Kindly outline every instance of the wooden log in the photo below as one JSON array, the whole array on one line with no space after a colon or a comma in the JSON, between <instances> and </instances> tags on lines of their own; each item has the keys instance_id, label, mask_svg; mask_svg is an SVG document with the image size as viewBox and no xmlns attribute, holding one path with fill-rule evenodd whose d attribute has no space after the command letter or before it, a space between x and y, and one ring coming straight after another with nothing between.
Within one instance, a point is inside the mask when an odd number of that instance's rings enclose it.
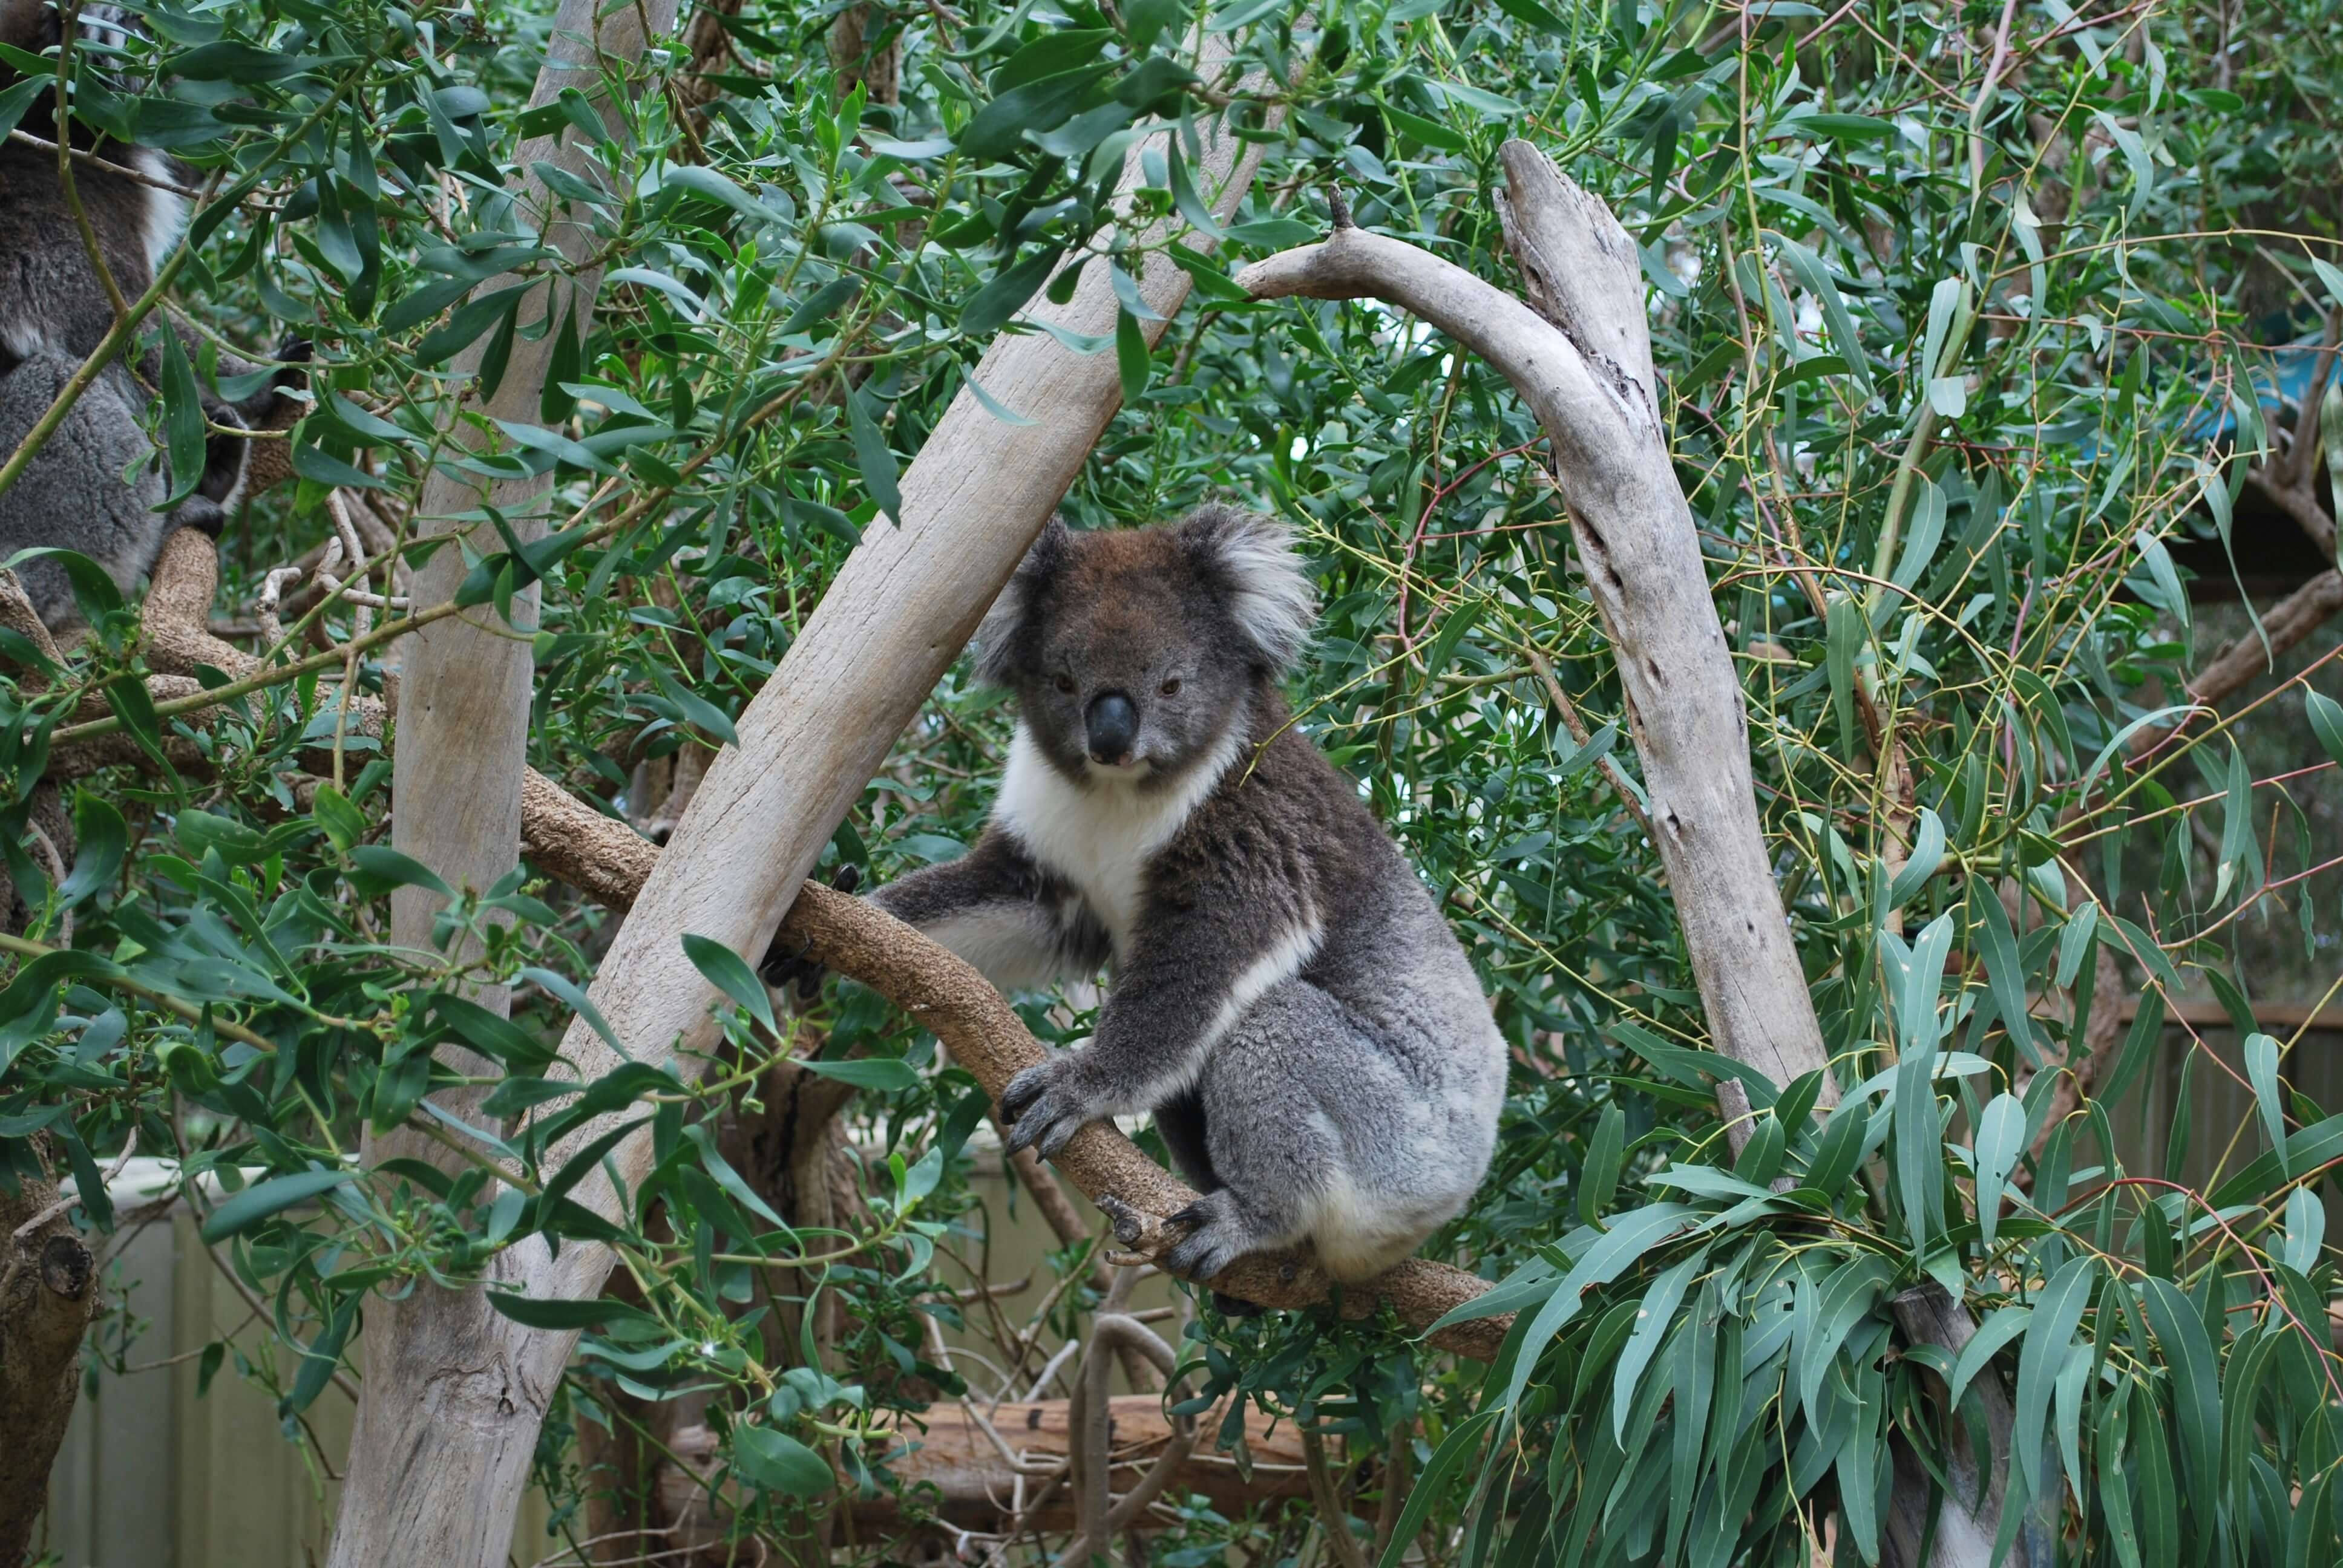
<instances>
[{"instance_id":1,"label":"wooden log","mask_svg":"<svg viewBox=\"0 0 2343 1568\"><path fill-rule=\"evenodd\" d=\"M898 1528L914 1514L931 1514L961 1530L997 1533L1010 1523L1020 1488L1011 1453L1030 1467L1054 1465L1069 1457L1072 1442L1071 1401L1051 1400L990 1404L942 1403L897 1422L888 1441L873 1452L902 1483L901 1493L853 1498L849 1505L858 1532ZM1163 1493L1172 1500L1201 1494L1219 1512L1232 1518L1256 1506L1310 1495L1302 1437L1294 1423L1249 1408L1243 1422L1251 1480L1232 1455L1212 1452L1208 1442L1184 1458ZM679 1432L671 1444L679 1462L661 1464L657 1473L661 1516L674 1522L662 1544L721 1559L730 1518L729 1488L714 1484L720 1463L716 1438L705 1426ZM1119 1395L1111 1402L1111 1488L1118 1496L1135 1485L1172 1442L1175 1429L1158 1395ZM1050 1534L1073 1528L1075 1506L1070 1488L1059 1486L1023 1522ZM1227 1412L1223 1404L1195 1418L1206 1432L1215 1432ZM1029 1473L1026 1495L1041 1490Z\"/></svg>"}]
</instances>

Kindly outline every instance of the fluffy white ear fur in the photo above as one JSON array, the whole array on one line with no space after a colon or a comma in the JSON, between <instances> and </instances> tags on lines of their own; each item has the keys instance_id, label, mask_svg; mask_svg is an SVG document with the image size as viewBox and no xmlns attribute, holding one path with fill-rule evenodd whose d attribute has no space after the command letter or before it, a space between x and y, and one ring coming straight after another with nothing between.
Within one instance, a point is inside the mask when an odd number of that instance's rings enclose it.
<instances>
[{"instance_id":1,"label":"fluffy white ear fur","mask_svg":"<svg viewBox=\"0 0 2343 1568\"><path fill-rule=\"evenodd\" d=\"M1014 677L1017 637L1041 584L1063 558L1070 533L1061 517L1053 514L980 623L970 643L975 674L980 680L991 685L1009 685Z\"/></svg>"},{"instance_id":2,"label":"fluffy white ear fur","mask_svg":"<svg viewBox=\"0 0 2343 1568\"><path fill-rule=\"evenodd\" d=\"M1282 674L1298 663L1307 648L1317 613L1314 588L1295 548L1294 532L1281 519L1229 507L1210 505L1192 513L1180 524L1182 532L1226 586L1231 611L1240 628L1269 665Z\"/></svg>"}]
</instances>

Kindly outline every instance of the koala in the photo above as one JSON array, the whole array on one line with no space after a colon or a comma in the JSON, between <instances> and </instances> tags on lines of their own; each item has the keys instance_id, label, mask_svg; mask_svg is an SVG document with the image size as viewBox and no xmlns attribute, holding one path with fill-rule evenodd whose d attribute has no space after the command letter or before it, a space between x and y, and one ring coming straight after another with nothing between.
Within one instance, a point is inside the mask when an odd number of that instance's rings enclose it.
<instances>
[{"instance_id":1,"label":"koala","mask_svg":"<svg viewBox=\"0 0 2343 1568\"><path fill-rule=\"evenodd\" d=\"M169 531L190 525L216 537L245 490L247 440L215 433L207 441L205 471L195 491L167 513L156 510L167 497L167 480L142 421L160 371L158 353L136 363L121 357L105 365L12 486L0 493L0 561L27 547L61 547L91 558L126 592L150 569ZM64 194L54 152L0 139L0 461L16 449L114 325L115 315ZM187 205L177 194L85 160L75 165L74 184L108 270L126 300L144 295L185 226ZM116 143L76 123L58 124L49 93L37 94L26 110L24 128L49 141L69 135L72 146L153 179L184 184L182 166L155 149ZM300 375L285 369L249 398L233 402L205 393L205 412L212 424L236 429L284 428L301 409L281 395ZM0 0L0 41L35 55L59 45L61 17L47 0ZM38 615L54 629L66 629L77 619L67 578L54 559L28 562L19 572ZM87 42L118 42L129 22L113 6L89 5L80 12L79 35ZM308 345L294 338L278 347L279 360L307 360ZM257 367L222 355L222 373L246 376ZM0 63L0 89L15 84L16 73Z\"/></svg>"},{"instance_id":2,"label":"koala","mask_svg":"<svg viewBox=\"0 0 2343 1568\"><path fill-rule=\"evenodd\" d=\"M1174 1273L1208 1281L1244 1254L1310 1241L1334 1279L1363 1282L1396 1265L1467 1203L1490 1164L1509 1057L1469 960L1423 884L1346 779L1295 728L1279 685L1304 651L1316 607L1289 533L1272 518L1211 505L1168 527L1077 534L1053 520L978 630L976 674L1015 693L1020 716L988 827L969 854L879 888L872 901L954 951L1006 990L1111 970L1093 1039L1017 1076L1001 1099L1011 1146L1056 1155L1086 1122L1149 1111L1182 1173L1203 1196L1173 1219L1185 1233L1162 1260ZM789 960L773 954L767 978L782 980Z\"/></svg>"}]
</instances>

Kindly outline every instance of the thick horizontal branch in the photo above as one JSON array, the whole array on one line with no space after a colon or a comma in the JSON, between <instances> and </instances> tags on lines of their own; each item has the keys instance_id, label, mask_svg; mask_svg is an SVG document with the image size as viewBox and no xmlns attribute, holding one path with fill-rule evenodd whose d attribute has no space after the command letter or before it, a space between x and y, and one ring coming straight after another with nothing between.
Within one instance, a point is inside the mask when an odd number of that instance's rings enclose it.
<instances>
[{"instance_id":1,"label":"thick horizontal branch","mask_svg":"<svg viewBox=\"0 0 2343 1568\"><path fill-rule=\"evenodd\" d=\"M956 956L861 900L809 882L783 924L784 939L803 941L825 965L870 986L931 1030L995 1101L1014 1073L1044 1059L1044 1051L996 990ZM629 909L662 852L622 820L606 816L533 769L523 778L521 837L525 853L538 869L615 911ZM258 662L206 630L216 582L216 550L204 535L184 528L171 538L156 569L146 612L146 648L156 668L189 671L199 662L237 676ZM1088 1198L1141 1216L1141 1233L1127 1243L1151 1252L1169 1241L1151 1221L1179 1211L1197 1197L1107 1124L1087 1128L1054 1163ZM1453 1307L1484 1292L1488 1282L1446 1265L1412 1261L1369 1288L1345 1293L1344 1313L1363 1318L1388 1299L1403 1322L1419 1332ZM1328 1300L1331 1283L1315 1265L1297 1256L1245 1259L1212 1283L1225 1292L1274 1308L1302 1308ZM1506 1323L1497 1319L1446 1330L1436 1342L1445 1349L1486 1359L1493 1353ZM384 716L378 702L352 700L353 729L378 734Z\"/></svg>"},{"instance_id":2,"label":"thick horizontal branch","mask_svg":"<svg viewBox=\"0 0 2343 1568\"><path fill-rule=\"evenodd\" d=\"M781 927L780 940L804 944L816 960L877 990L933 1033L995 1101L1015 1073L1045 1059L1045 1052L997 990L957 956L865 901L809 881ZM661 852L628 829L532 774L523 802L523 839L538 869L606 903L623 908ZM1085 1128L1052 1163L1091 1201L1160 1221L1197 1197L1107 1123ZM1413 1260L1374 1283L1345 1293L1344 1315L1363 1318L1387 1299L1403 1324L1420 1332L1453 1307L1485 1292L1488 1282L1451 1266ZM1328 1300L1331 1282L1314 1264L1299 1256L1266 1255L1242 1260L1212 1283L1224 1292L1272 1308L1304 1308ZM1434 1342L1445 1349L1488 1360L1507 1325L1501 1319L1466 1324L1443 1332ZM1173 1239L1149 1224L1129 1244L1151 1252Z\"/></svg>"}]
</instances>

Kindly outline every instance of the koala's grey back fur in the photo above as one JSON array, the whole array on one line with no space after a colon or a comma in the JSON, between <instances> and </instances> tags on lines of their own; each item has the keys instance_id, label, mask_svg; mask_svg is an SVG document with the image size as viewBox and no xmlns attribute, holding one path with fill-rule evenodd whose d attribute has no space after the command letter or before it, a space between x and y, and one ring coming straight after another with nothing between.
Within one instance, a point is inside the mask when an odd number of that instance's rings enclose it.
<instances>
[{"instance_id":1,"label":"koala's grey back fur","mask_svg":"<svg viewBox=\"0 0 2343 1568\"><path fill-rule=\"evenodd\" d=\"M1241 1254L1309 1241L1337 1278L1362 1281L1398 1262L1468 1202L1492 1159L1508 1057L1470 962L1424 887L1345 778L1293 726L1277 681L1301 652L1314 612L1308 583L1279 524L1227 508L1207 508L1172 527L1078 536L1053 523L979 634L979 672L1019 694L1021 723L990 826L971 854L881 888L874 900L1012 988L1113 966L1113 981L1091 1042L1019 1076L1001 1102L1016 1123L1011 1141L1053 1153L1088 1120L1151 1111L1183 1174L1206 1195L1182 1219L1190 1233L1165 1259L1176 1271L1208 1280ZM1123 760L1121 728L1100 747L1098 716L1117 700L1138 715Z\"/></svg>"},{"instance_id":2,"label":"koala's grey back fur","mask_svg":"<svg viewBox=\"0 0 2343 1568\"><path fill-rule=\"evenodd\" d=\"M170 530L185 525L217 535L239 496L246 442L219 437L207 443L206 471L196 490L168 514L155 510L167 497L166 477L143 422L159 367L151 353L134 376L132 361L118 357L105 367L0 500L0 561L27 547L62 547L91 558L126 592L150 568ZM55 153L0 140L0 460L15 450L114 325L114 308L94 270L59 182ZM177 196L85 160L75 164L75 186L109 272L126 300L144 295L183 227L186 205ZM0 41L36 55L58 43L58 15L45 0L0 0ZM19 569L37 613L55 628L76 619L65 573L54 561L42 558ZM152 149L116 143L68 124L73 146L154 177L171 178L177 166ZM272 386L236 404L205 395L206 413L215 425L258 426L277 396ZM117 35L129 23L115 7L91 5L81 12L83 37ZM59 133L49 95L41 94L26 112L25 128L51 140ZM222 373L243 374L253 367L223 355ZM0 65L0 88L15 78Z\"/></svg>"}]
</instances>

